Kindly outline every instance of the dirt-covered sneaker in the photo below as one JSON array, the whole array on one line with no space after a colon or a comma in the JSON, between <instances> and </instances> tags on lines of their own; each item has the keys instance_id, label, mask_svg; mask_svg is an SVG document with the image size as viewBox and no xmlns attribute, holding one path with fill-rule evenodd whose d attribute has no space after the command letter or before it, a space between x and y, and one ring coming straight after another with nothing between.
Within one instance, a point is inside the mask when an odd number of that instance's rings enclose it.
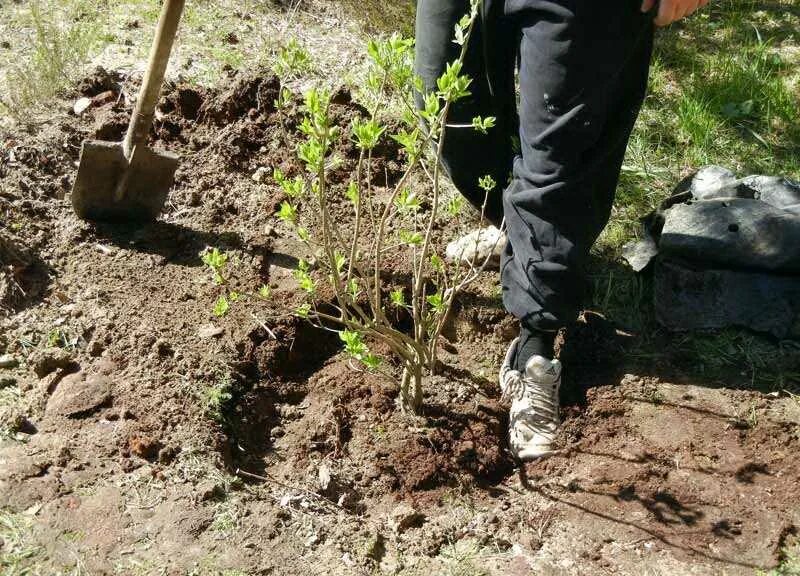
<instances>
[{"instance_id":1,"label":"dirt-covered sneaker","mask_svg":"<svg viewBox=\"0 0 800 576\"><path fill-rule=\"evenodd\" d=\"M503 399L511 401L509 428L509 444L513 453L521 460L531 460L552 453L552 443L560 425L559 402L559 392L561 380L561 363L557 360L549 360L541 356L533 356L527 363L524 375L512 368L517 344L516 339L510 346L500 372L500 383Z\"/></svg>"},{"instance_id":2,"label":"dirt-covered sneaker","mask_svg":"<svg viewBox=\"0 0 800 576\"><path fill-rule=\"evenodd\" d=\"M445 255L448 262L454 263L458 262L479 267L489 258L487 267L499 269L501 255L506 245L506 234L495 226L488 226L474 231L448 244Z\"/></svg>"}]
</instances>

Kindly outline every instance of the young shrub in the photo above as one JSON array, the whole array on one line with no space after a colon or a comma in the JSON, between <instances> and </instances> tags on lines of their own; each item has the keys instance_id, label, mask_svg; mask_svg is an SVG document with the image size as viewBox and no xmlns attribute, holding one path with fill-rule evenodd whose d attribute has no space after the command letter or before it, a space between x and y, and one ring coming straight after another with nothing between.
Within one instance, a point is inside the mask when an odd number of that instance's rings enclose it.
<instances>
[{"instance_id":1,"label":"young shrub","mask_svg":"<svg viewBox=\"0 0 800 576\"><path fill-rule=\"evenodd\" d=\"M433 239L434 226L442 214L453 219L464 204L458 199L445 203L442 194L442 152L446 135L443 129L452 103L468 96L471 79L461 73L466 47L479 13L480 0L472 0L469 11L455 28L455 42L463 47L458 59L448 65L434 92L427 94L421 111L414 105L414 94L423 88L413 73L413 40L396 35L368 43L370 69L366 85L369 108L367 116L354 120L345 135L329 116L330 94L326 89L314 88L305 94L297 155L304 168L304 174L290 178L277 169L273 179L286 195L275 216L305 244L309 257L300 260L293 276L306 300L292 312L322 328L337 330L347 353L363 368L394 376L385 359L378 356L370 346L379 340L403 367L398 403L403 412L418 414L422 406L423 375L436 369L439 338L458 293L480 276L489 259L464 265L446 263ZM405 166L401 177L389 189L373 175L373 152L386 137L397 141L404 152ZM347 186L332 185L330 172L341 165L333 150L343 136L352 139L360 155ZM412 270L406 286L388 285L384 263L389 259L410 261ZM470 125L448 127L486 132L494 127L495 118L475 118ZM399 312L410 317L412 329L404 332L389 319ZM204 259L217 278L224 264L211 250ZM402 129L392 130L388 121L397 119L396 108L404 109ZM343 209L351 212L353 227L339 227ZM479 182L487 194L498 185L488 176ZM333 294L333 301L320 304L322 294ZM411 185L420 180L427 185Z\"/></svg>"},{"instance_id":2,"label":"young shrub","mask_svg":"<svg viewBox=\"0 0 800 576\"><path fill-rule=\"evenodd\" d=\"M303 260L294 275L308 300L296 313L320 325L342 325L340 336L350 356L369 370L383 370L383 360L369 350L369 341L381 340L394 354L403 366L399 404L404 411L418 413L422 404L423 372L435 370L438 341L457 293L476 278L487 262L475 262L466 267L446 264L432 240L434 225L444 207L441 192L441 156L446 134L443 129L451 104L469 95L470 79L461 73L465 49L479 11L479 1L473 1L469 12L456 26L455 41L463 47L460 58L450 64L438 82L438 90L426 96L423 110L414 107L414 91L422 87L412 73L413 41L396 35L381 41L370 41L368 48L371 66L367 87L370 106L368 117L353 121L350 135L360 154L352 180L343 192L353 215L354 226L346 232L339 228L330 211L336 194L343 193L331 187L327 173L336 162L333 150L340 129L332 124L328 113L329 95L324 89L313 89L305 95L305 115L300 128L305 138L297 150L306 171L304 177L291 180L276 172L276 180L289 197L277 214L318 257L315 270ZM380 183L372 180L372 154L382 139L388 136L397 141L405 152L405 171L388 195L389 200L381 203L375 192ZM408 253L413 267L410 284L401 288L387 286L382 276L386 257L402 252ZM403 309L411 316L413 328L410 334L395 327L387 317L387 308ZM319 310L314 297L321 282L335 294L334 312ZM399 104L405 111L403 129L391 134L387 125L389 106ZM476 118L471 126L463 127L484 132L494 127L494 118ZM429 183L425 190L411 190L412 177L422 175ZM497 185L489 177L480 182L487 193ZM391 238L388 230L397 231Z\"/></svg>"}]
</instances>

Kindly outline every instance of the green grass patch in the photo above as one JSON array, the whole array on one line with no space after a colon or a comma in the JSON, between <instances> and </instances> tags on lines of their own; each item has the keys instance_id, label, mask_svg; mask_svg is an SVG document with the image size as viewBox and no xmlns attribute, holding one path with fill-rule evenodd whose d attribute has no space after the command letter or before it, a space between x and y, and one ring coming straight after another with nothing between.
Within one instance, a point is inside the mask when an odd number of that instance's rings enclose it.
<instances>
[{"instance_id":1,"label":"green grass patch","mask_svg":"<svg viewBox=\"0 0 800 576\"><path fill-rule=\"evenodd\" d=\"M43 553L43 549L32 542L31 520L23 514L19 514L4 510L0 510L0 572L5 576L32 576L38 574L32 567L35 562Z\"/></svg>"},{"instance_id":2,"label":"green grass patch","mask_svg":"<svg viewBox=\"0 0 800 576\"><path fill-rule=\"evenodd\" d=\"M728 167L741 175L762 173L800 179L800 10L789 0L766 3L751 0L722 0L708 4L699 14L658 32L648 94L628 149L611 221L594 249L598 258L591 267L593 294L588 304L638 335L630 353L630 361L676 367L704 381L735 386L747 385L766 390L800 387L800 351L792 345L738 330L670 336L654 322L652 281L617 264L622 247L641 233L640 219L659 205L683 177L710 163Z\"/></svg>"}]
</instances>

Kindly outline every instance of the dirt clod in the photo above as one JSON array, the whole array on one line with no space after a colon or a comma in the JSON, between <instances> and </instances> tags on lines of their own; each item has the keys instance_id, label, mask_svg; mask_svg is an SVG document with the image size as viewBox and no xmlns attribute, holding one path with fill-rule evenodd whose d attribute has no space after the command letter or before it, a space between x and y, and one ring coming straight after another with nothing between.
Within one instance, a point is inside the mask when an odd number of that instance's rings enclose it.
<instances>
[{"instance_id":1,"label":"dirt clod","mask_svg":"<svg viewBox=\"0 0 800 576\"><path fill-rule=\"evenodd\" d=\"M47 414L73 418L86 417L102 406L110 402L112 395L112 383L107 377L98 375L88 377L83 371L66 377L59 383L47 404Z\"/></svg>"},{"instance_id":2,"label":"dirt clod","mask_svg":"<svg viewBox=\"0 0 800 576\"><path fill-rule=\"evenodd\" d=\"M77 369L77 365L72 355L66 350L62 348L50 347L45 349L36 351L32 356L31 360L33 369L38 378L43 378L58 370L73 371Z\"/></svg>"}]
</instances>

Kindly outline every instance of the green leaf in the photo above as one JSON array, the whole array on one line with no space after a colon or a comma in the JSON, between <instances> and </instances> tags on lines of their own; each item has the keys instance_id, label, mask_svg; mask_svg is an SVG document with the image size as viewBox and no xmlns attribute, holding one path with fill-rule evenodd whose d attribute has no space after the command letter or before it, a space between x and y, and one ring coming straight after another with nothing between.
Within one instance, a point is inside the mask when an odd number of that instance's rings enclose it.
<instances>
[{"instance_id":1,"label":"green leaf","mask_svg":"<svg viewBox=\"0 0 800 576\"><path fill-rule=\"evenodd\" d=\"M427 295L426 300L430 306L433 312L437 314L441 314L444 310L444 298L440 291L436 293L428 296Z\"/></svg>"},{"instance_id":2,"label":"green leaf","mask_svg":"<svg viewBox=\"0 0 800 576\"><path fill-rule=\"evenodd\" d=\"M479 116L474 118L472 124L474 129L480 133L487 134L489 129L493 128L496 124L496 117L488 117L484 118Z\"/></svg>"},{"instance_id":3,"label":"green leaf","mask_svg":"<svg viewBox=\"0 0 800 576\"><path fill-rule=\"evenodd\" d=\"M479 184L480 188L487 192L487 193L492 191L496 188L497 184L493 177L490 175L486 175L486 176L479 178Z\"/></svg>"},{"instance_id":4,"label":"green leaf","mask_svg":"<svg viewBox=\"0 0 800 576\"><path fill-rule=\"evenodd\" d=\"M215 271L218 271L226 265L228 258L226 254L222 252L217 248L214 248L210 250L206 249L201 255L201 261Z\"/></svg>"},{"instance_id":5,"label":"green leaf","mask_svg":"<svg viewBox=\"0 0 800 576\"><path fill-rule=\"evenodd\" d=\"M338 333L341 340L345 345L345 351L352 356L359 360L366 354L368 353L368 349L366 345L363 341L363 336L359 332L346 329Z\"/></svg>"},{"instance_id":6,"label":"green leaf","mask_svg":"<svg viewBox=\"0 0 800 576\"><path fill-rule=\"evenodd\" d=\"M224 317L229 312L230 306L228 299L223 295L217 299L214 305L213 309L213 313L218 317Z\"/></svg>"},{"instance_id":7,"label":"green leaf","mask_svg":"<svg viewBox=\"0 0 800 576\"><path fill-rule=\"evenodd\" d=\"M404 188L395 196L395 205L399 212L404 214L416 212L421 208L421 203L416 193L412 193L409 189Z\"/></svg>"},{"instance_id":8,"label":"green leaf","mask_svg":"<svg viewBox=\"0 0 800 576\"><path fill-rule=\"evenodd\" d=\"M296 315L301 318L306 319L308 318L311 311L311 306L309 303L305 303L297 308L295 311Z\"/></svg>"},{"instance_id":9,"label":"green leaf","mask_svg":"<svg viewBox=\"0 0 800 576\"><path fill-rule=\"evenodd\" d=\"M371 370L377 370L381 363L381 359L377 356L371 353L367 353L361 360L366 367Z\"/></svg>"},{"instance_id":10,"label":"green leaf","mask_svg":"<svg viewBox=\"0 0 800 576\"><path fill-rule=\"evenodd\" d=\"M400 144L405 152L408 156L410 161L414 160L420 155L419 129L415 129L410 131L403 130L391 136L394 140Z\"/></svg>"},{"instance_id":11,"label":"green leaf","mask_svg":"<svg viewBox=\"0 0 800 576\"><path fill-rule=\"evenodd\" d=\"M336 270L340 275L347 261L346 257L340 252L336 251L334 255L335 264Z\"/></svg>"},{"instance_id":12,"label":"green leaf","mask_svg":"<svg viewBox=\"0 0 800 576\"><path fill-rule=\"evenodd\" d=\"M424 239L423 235L419 232L415 232L404 230L400 230L398 234L401 241L402 242L409 245L416 246L422 244Z\"/></svg>"},{"instance_id":13,"label":"green leaf","mask_svg":"<svg viewBox=\"0 0 800 576\"><path fill-rule=\"evenodd\" d=\"M225 283L225 279L222 273L227 263L228 259L227 255L216 248L209 250L208 249L201 253L201 260L212 270L215 283L221 285Z\"/></svg>"},{"instance_id":14,"label":"green leaf","mask_svg":"<svg viewBox=\"0 0 800 576\"><path fill-rule=\"evenodd\" d=\"M316 290L316 286L315 283L308 273L301 270L294 270L293 275L298 284L301 289L309 294L314 294Z\"/></svg>"},{"instance_id":15,"label":"green leaf","mask_svg":"<svg viewBox=\"0 0 800 576\"><path fill-rule=\"evenodd\" d=\"M347 283L346 290L353 300L357 299L360 293L360 289L359 288L358 283L355 278L351 278Z\"/></svg>"},{"instance_id":16,"label":"green leaf","mask_svg":"<svg viewBox=\"0 0 800 576\"><path fill-rule=\"evenodd\" d=\"M361 150L370 150L374 149L385 130L385 126L381 126L373 119L363 121L356 119L353 124L352 130L356 144Z\"/></svg>"},{"instance_id":17,"label":"green leaf","mask_svg":"<svg viewBox=\"0 0 800 576\"><path fill-rule=\"evenodd\" d=\"M404 307L407 305L406 303L404 290L401 288L390 291L390 300L393 306L398 307Z\"/></svg>"},{"instance_id":18,"label":"green leaf","mask_svg":"<svg viewBox=\"0 0 800 576\"><path fill-rule=\"evenodd\" d=\"M459 60L448 64L445 71L437 80L438 96L449 102L454 102L465 97L470 95L468 88L471 83L471 79L467 76L461 74L462 64Z\"/></svg>"},{"instance_id":19,"label":"green leaf","mask_svg":"<svg viewBox=\"0 0 800 576\"><path fill-rule=\"evenodd\" d=\"M315 283L309 274L310 267L307 261L300 259L298 263L298 268L293 271L293 275L298 284L301 289L310 294L314 294L316 290L316 286Z\"/></svg>"},{"instance_id":20,"label":"green leaf","mask_svg":"<svg viewBox=\"0 0 800 576\"><path fill-rule=\"evenodd\" d=\"M281 205L279 210L277 216L280 220L290 224L295 224L297 220L297 208L285 200Z\"/></svg>"},{"instance_id":21,"label":"green leaf","mask_svg":"<svg viewBox=\"0 0 800 576\"><path fill-rule=\"evenodd\" d=\"M348 186L346 193L346 197L356 206L359 202L360 194L358 186L355 182L351 181Z\"/></svg>"},{"instance_id":22,"label":"green leaf","mask_svg":"<svg viewBox=\"0 0 800 576\"><path fill-rule=\"evenodd\" d=\"M457 195L450 199L445 208L446 212L452 217L457 217L461 212L463 210L464 202L463 196Z\"/></svg>"},{"instance_id":23,"label":"green leaf","mask_svg":"<svg viewBox=\"0 0 800 576\"><path fill-rule=\"evenodd\" d=\"M270 298L271 296L271 291L270 287L266 285L263 285L259 288L258 293L259 297L265 300Z\"/></svg>"},{"instance_id":24,"label":"green leaf","mask_svg":"<svg viewBox=\"0 0 800 576\"><path fill-rule=\"evenodd\" d=\"M364 364L368 368L373 370L378 368L381 362L380 358L370 352L366 344L363 339L363 335L357 331L346 329L339 332L340 340L345 344L345 350L350 356Z\"/></svg>"}]
</instances>

